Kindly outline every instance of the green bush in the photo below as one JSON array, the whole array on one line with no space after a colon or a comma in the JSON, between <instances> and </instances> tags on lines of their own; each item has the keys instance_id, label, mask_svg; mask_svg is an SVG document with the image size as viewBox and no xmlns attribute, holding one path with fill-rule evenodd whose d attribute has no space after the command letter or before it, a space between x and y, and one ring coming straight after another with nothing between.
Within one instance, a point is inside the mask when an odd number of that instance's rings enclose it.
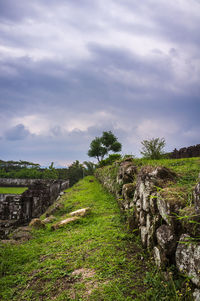
<instances>
[{"instance_id":1,"label":"green bush","mask_svg":"<svg viewBox=\"0 0 200 301\"><path fill-rule=\"evenodd\" d=\"M121 155L119 154L110 154L109 157L101 161L98 165L98 167L103 167L109 165L110 165L116 161L121 159Z\"/></svg>"}]
</instances>

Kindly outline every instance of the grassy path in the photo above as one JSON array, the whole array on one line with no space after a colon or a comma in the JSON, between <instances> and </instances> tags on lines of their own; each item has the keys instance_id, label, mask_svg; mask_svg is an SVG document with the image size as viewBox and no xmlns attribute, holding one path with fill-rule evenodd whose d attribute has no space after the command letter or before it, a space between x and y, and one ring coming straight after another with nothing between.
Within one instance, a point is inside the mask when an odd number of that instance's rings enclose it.
<instances>
[{"instance_id":1,"label":"grassy path","mask_svg":"<svg viewBox=\"0 0 200 301\"><path fill-rule=\"evenodd\" d=\"M137 236L133 234L127 233L115 199L103 189L99 183L91 177L87 177L71 188L62 198L65 207L56 213L56 217L58 221L72 211L86 207L91 207L91 214L72 224L67 225L63 228L52 232L49 224L45 230L33 230L33 239L25 243L14 245L0 245L0 277L0 300L22 300L26 301L41 300L94 300L98 301L147 300L158 300L158 299L150 286L146 287L144 281L149 282L146 273L150 268ZM161 298L159 300L176 300L171 298Z\"/></svg>"}]
</instances>

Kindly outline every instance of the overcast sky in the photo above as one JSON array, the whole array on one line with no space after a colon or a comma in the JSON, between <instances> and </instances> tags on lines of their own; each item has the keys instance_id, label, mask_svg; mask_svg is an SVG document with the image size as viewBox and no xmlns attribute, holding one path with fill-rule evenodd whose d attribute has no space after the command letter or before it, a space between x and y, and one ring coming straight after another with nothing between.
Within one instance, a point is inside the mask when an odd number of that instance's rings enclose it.
<instances>
[{"instance_id":1,"label":"overcast sky","mask_svg":"<svg viewBox=\"0 0 200 301\"><path fill-rule=\"evenodd\" d=\"M0 0L0 160L28 160L48 166L53 160L57 166L63 166L77 159L80 161L89 160L87 153L91 140L101 135L103 131L112 131L123 145L122 153L140 156L141 140L156 137L164 137L166 141L166 151L172 151L173 149L200 143L200 0L142 0L30 0Z\"/></svg>"}]
</instances>

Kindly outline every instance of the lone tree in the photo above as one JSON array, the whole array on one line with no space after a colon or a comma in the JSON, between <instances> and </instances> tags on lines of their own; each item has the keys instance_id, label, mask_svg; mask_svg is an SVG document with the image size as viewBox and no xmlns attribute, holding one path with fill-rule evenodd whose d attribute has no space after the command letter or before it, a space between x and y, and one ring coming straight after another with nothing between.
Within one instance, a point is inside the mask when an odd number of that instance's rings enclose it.
<instances>
[{"instance_id":1,"label":"lone tree","mask_svg":"<svg viewBox=\"0 0 200 301\"><path fill-rule=\"evenodd\" d=\"M141 151L140 152L143 156L144 158L151 159L158 159L162 157L163 152L163 148L164 148L166 143L164 138L153 138L149 140L143 140L141 143L143 146Z\"/></svg>"},{"instance_id":2,"label":"lone tree","mask_svg":"<svg viewBox=\"0 0 200 301\"><path fill-rule=\"evenodd\" d=\"M110 151L117 152L121 151L122 145L118 141L114 134L110 131L106 132L107 131L104 131L101 137L97 137L93 140L92 141L90 145L90 149L88 151L88 156L91 157L95 157L98 161L99 163L102 159L103 161L104 156L108 154Z\"/></svg>"}]
</instances>

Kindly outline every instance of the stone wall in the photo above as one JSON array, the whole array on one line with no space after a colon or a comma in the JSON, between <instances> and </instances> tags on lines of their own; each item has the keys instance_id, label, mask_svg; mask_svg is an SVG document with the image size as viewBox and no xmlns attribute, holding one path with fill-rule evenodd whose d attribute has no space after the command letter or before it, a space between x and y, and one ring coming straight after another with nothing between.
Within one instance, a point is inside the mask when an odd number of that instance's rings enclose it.
<instances>
[{"instance_id":1,"label":"stone wall","mask_svg":"<svg viewBox=\"0 0 200 301\"><path fill-rule=\"evenodd\" d=\"M18 179L18 181L11 181L14 179L8 179L7 183L18 183L21 187L26 183L29 187L30 188L20 195L10 194L0 194L0 238L5 238L9 233L13 229L20 225L26 224L33 218L38 217L45 212L48 207L57 199L61 191L69 187L69 181L51 180L38 180L30 181L24 180ZM0 183L5 183L5 182L0 180Z\"/></svg>"},{"instance_id":2,"label":"stone wall","mask_svg":"<svg viewBox=\"0 0 200 301\"><path fill-rule=\"evenodd\" d=\"M172 184L176 182L176 174L170 170L164 167L156 167L146 166L139 169L134 165L134 161L129 160L122 162L118 162L114 165L96 170L96 176L103 185L111 192L115 194L121 209L127 217L127 221L131 227L139 229L142 243L144 247L152 250L157 266L163 268L172 264L175 264L180 272L186 274L196 286L200 287L200 244L199 240L200 234L200 182L196 187L194 191L194 204L188 207L186 206L187 200L187 192L182 188Z\"/></svg>"},{"instance_id":3,"label":"stone wall","mask_svg":"<svg viewBox=\"0 0 200 301\"><path fill-rule=\"evenodd\" d=\"M23 179L5 178L0 178L0 187L28 187L39 181L39 182L43 184L47 184L53 181L54 180L38 179ZM60 181L62 184L62 182L65 183L65 181Z\"/></svg>"},{"instance_id":4,"label":"stone wall","mask_svg":"<svg viewBox=\"0 0 200 301\"><path fill-rule=\"evenodd\" d=\"M193 146L187 147L185 147L178 150L176 149L171 153L170 157L174 159L185 158L196 157L200 157L200 144L198 144Z\"/></svg>"}]
</instances>

